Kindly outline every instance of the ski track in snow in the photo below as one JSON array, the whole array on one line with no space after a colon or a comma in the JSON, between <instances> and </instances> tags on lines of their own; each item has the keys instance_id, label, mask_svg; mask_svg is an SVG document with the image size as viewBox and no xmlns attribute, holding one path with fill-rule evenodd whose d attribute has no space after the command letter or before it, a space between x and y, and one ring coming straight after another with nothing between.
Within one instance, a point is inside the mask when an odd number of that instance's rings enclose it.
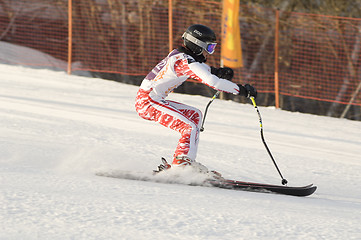
<instances>
[{"instance_id":1,"label":"ski track in snow","mask_svg":"<svg viewBox=\"0 0 361 240\"><path fill-rule=\"evenodd\" d=\"M63 72L6 65L0 65L0 239L236 239L361 239L361 190L359 186L361 179L361 161L359 155L361 143L361 122L284 111L269 107L259 107L263 120L265 138L284 176L292 186L314 183L319 188L312 196L303 198L270 194L235 191L206 187L138 181L97 176L96 172L129 171L152 171L160 162L161 155L170 160L178 140L178 134L152 122L146 121L138 117L133 104L138 87L104 80L68 75ZM260 139L258 117L251 104L241 104L229 101L215 100L210 107L205 124L205 130L201 135L197 161L222 173L225 177L239 180L280 184L280 178ZM209 98L198 96L171 94L170 99L184 102L204 110Z\"/></svg>"}]
</instances>

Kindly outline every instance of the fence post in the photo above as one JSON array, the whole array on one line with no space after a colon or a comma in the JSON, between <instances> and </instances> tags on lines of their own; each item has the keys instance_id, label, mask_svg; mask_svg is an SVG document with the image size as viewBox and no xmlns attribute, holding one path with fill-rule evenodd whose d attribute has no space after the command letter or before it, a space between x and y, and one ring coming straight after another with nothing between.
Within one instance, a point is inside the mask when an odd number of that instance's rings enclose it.
<instances>
[{"instance_id":1,"label":"fence post","mask_svg":"<svg viewBox=\"0 0 361 240\"><path fill-rule=\"evenodd\" d=\"M278 108L279 108L279 87L278 68L278 63L279 57L278 59L279 43L279 10L276 10L275 29L275 70L274 75L275 93L275 107Z\"/></svg>"},{"instance_id":2,"label":"fence post","mask_svg":"<svg viewBox=\"0 0 361 240\"><path fill-rule=\"evenodd\" d=\"M71 67L72 61L72 0L68 0L68 62L67 73L70 74L71 74L72 70L72 65Z\"/></svg>"},{"instance_id":3,"label":"fence post","mask_svg":"<svg viewBox=\"0 0 361 240\"><path fill-rule=\"evenodd\" d=\"M173 50L173 2L174 1L170 0L168 2L168 19L169 35L169 52Z\"/></svg>"}]
</instances>

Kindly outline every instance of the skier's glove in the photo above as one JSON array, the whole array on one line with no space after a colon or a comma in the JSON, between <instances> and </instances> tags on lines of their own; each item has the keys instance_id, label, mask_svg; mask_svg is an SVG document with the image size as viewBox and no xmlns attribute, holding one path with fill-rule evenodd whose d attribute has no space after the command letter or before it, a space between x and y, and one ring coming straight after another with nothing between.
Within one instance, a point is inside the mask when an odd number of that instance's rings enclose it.
<instances>
[{"instance_id":1,"label":"skier's glove","mask_svg":"<svg viewBox=\"0 0 361 240\"><path fill-rule=\"evenodd\" d=\"M221 68L217 68L211 67L211 73L215 75L220 78L226 79L231 81L232 80L234 75L234 71L231 68L227 67Z\"/></svg>"},{"instance_id":2,"label":"skier's glove","mask_svg":"<svg viewBox=\"0 0 361 240\"><path fill-rule=\"evenodd\" d=\"M244 96L248 98L253 97L256 99L257 97L257 92L256 88L255 88L252 86L248 84L244 85L244 86L240 84L238 84L239 90L240 88L239 95L240 95Z\"/></svg>"}]
</instances>

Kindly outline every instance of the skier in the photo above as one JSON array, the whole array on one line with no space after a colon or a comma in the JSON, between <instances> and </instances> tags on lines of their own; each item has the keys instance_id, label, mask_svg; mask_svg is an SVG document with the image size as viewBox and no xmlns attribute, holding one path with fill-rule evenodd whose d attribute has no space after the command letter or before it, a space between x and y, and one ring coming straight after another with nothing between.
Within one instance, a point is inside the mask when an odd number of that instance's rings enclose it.
<instances>
[{"instance_id":1,"label":"skier","mask_svg":"<svg viewBox=\"0 0 361 240\"><path fill-rule=\"evenodd\" d=\"M136 101L135 106L139 116L145 119L157 122L182 134L175 151L172 166L183 166L191 165L202 172L208 172L207 168L203 165L196 161L197 150L202 119L202 114L199 109L174 101L166 100L167 95L189 78L191 78L207 85L218 91L226 92L247 97L257 97L257 90L249 84L243 85L231 82L234 74L233 70L227 67L221 68L210 67L205 63L207 59L207 54L213 54L217 43L215 33L208 27L200 24L196 24L187 28L182 36L183 42L182 46L172 51L152 69L142 82L136 97ZM159 170L169 169L171 165L164 161L162 165L158 166Z\"/></svg>"}]
</instances>

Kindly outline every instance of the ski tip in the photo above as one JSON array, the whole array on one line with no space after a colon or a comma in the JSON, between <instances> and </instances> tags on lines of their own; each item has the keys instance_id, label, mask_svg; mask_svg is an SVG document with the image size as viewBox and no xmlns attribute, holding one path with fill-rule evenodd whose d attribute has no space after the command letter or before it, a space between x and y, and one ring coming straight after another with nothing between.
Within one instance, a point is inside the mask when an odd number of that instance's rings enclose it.
<instances>
[{"instance_id":1,"label":"ski tip","mask_svg":"<svg viewBox=\"0 0 361 240\"><path fill-rule=\"evenodd\" d=\"M163 164L168 164L167 160L163 157L162 156L161 160Z\"/></svg>"},{"instance_id":2,"label":"ski tip","mask_svg":"<svg viewBox=\"0 0 361 240\"><path fill-rule=\"evenodd\" d=\"M317 190L317 186L311 186L310 189L310 191L308 195L306 196L308 196L312 194Z\"/></svg>"}]
</instances>

